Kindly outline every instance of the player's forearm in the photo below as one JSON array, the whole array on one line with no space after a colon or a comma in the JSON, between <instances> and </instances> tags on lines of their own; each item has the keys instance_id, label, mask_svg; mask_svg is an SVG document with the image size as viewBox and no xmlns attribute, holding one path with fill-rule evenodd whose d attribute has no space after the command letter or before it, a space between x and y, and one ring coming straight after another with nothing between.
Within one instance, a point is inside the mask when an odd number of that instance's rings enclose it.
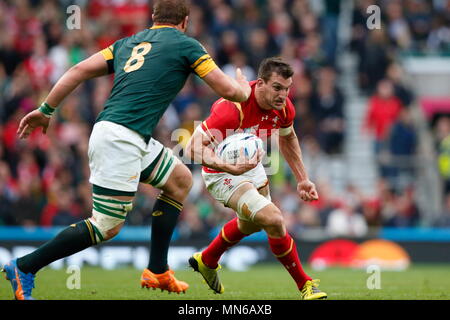
<instances>
[{"instance_id":1,"label":"player's forearm","mask_svg":"<svg viewBox=\"0 0 450 320\"><path fill-rule=\"evenodd\" d=\"M205 76L203 79L218 95L228 100L235 102L242 102L247 100L251 93L251 89L247 81L242 77L235 79L227 75L220 69L216 68Z\"/></svg>"},{"instance_id":2,"label":"player's forearm","mask_svg":"<svg viewBox=\"0 0 450 320\"><path fill-rule=\"evenodd\" d=\"M243 89L242 85L237 81L229 76L230 83L230 87L228 93L227 91L227 96L221 96L228 100L235 102L243 102L247 100L249 96L249 93Z\"/></svg>"},{"instance_id":3,"label":"player's forearm","mask_svg":"<svg viewBox=\"0 0 450 320\"><path fill-rule=\"evenodd\" d=\"M302 154L301 150L296 134L293 132L287 136L281 137L280 135L279 142L280 152L281 152L292 171L298 182L304 181L309 179L307 172L302 159Z\"/></svg>"},{"instance_id":4,"label":"player's forearm","mask_svg":"<svg viewBox=\"0 0 450 320\"><path fill-rule=\"evenodd\" d=\"M76 70L78 69L75 65L65 73L57 82L51 90L49 94L46 99L46 101L51 107L55 108L72 92L84 81L86 80L86 76Z\"/></svg>"},{"instance_id":5,"label":"player's forearm","mask_svg":"<svg viewBox=\"0 0 450 320\"><path fill-rule=\"evenodd\" d=\"M205 147L204 149L203 147L202 160L202 165L212 169L215 170L228 172L228 168L230 166L218 157L216 156L215 152L211 149L207 147Z\"/></svg>"},{"instance_id":6,"label":"player's forearm","mask_svg":"<svg viewBox=\"0 0 450 320\"><path fill-rule=\"evenodd\" d=\"M201 134L194 133L190 140L187 144L185 151L185 155L190 158L193 162L212 169L215 170L229 172L229 165L222 160L215 154L214 150L207 146L205 140L203 140Z\"/></svg>"},{"instance_id":7,"label":"player's forearm","mask_svg":"<svg viewBox=\"0 0 450 320\"><path fill-rule=\"evenodd\" d=\"M225 163L218 157L216 155L212 149L206 146L202 145L188 145L186 152L189 156L191 160L206 167L210 168L214 170L223 171L227 171L229 165Z\"/></svg>"}]
</instances>

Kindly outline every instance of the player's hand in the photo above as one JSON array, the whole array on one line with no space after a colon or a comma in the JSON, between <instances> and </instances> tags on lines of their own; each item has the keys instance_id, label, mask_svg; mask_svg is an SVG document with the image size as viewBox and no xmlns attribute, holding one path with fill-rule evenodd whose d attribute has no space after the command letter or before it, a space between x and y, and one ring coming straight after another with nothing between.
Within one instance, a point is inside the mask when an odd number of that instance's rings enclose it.
<instances>
[{"instance_id":1,"label":"player's hand","mask_svg":"<svg viewBox=\"0 0 450 320\"><path fill-rule=\"evenodd\" d=\"M35 128L42 127L43 129L43 133L46 134L48 126L49 126L50 118L46 117L43 113L38 110L34 110L26 115L20 122L19 127L17 133L20 139L24 139L28 137Z\"/></svg>"},{"instance_id":2,"label":"player's hand","mask_svg":"<svg viewBox=\"0 0 450 320\"><path fill-rule=\"evenodd\" d=\"M246 98L244 101L246 101L250 96L251 92L251 88L245 76L242 72L240 68L237 68L236 71L236 80L239 84L244 93Z\"/></svg>"},{"instance_id":3,"label":"player's hand","mask_svg":"<svg viewBox=\"0 0 450 320\"><path fill-rule=\"evenodd\" d=\"M318 200L318 192L317 192L315 184L309 180L305 180L303 181L298 183L297 186L297 191L299 194L300 198L304 201L309 201Z\"/></svg>"},{"instance_id":4,"label":"player's hand","mask_svg":"<svg viewBox=\"0 0 450 320\"><path fill-rule=\"evenodd\" d=\"M227 165L227 167L225 171L233 175L240 175L250 170L255 168L262 159L264 155L264 153L262 150L258 150L258 151L253 157L249 159L245 157L243 147L240 151L240 155L236 162L236 164L231 164Z\"/></svg>"}]
</instances>

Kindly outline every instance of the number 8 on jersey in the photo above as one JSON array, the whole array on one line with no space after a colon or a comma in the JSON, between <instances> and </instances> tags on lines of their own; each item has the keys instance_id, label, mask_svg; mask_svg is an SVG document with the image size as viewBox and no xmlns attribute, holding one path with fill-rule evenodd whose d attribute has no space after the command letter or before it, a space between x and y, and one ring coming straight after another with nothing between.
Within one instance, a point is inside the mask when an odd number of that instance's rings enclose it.
<instances>
[{"instance_id":1,"label":"number 8 on jersey","mask_svg":"<svg viewBox=\"0 0 450 320\"><path fill-rule=\"evenodd\" d=\"M145 57L144 56L149 53L152 47L151 43L147 42L141 42L141 43L134 47L131 56L126 63L124 67L124 71L128 73L131 72L135 71L142 67L145 61ZM132 62L137 61L134 63Z\"/></svg>"}]
</instances>

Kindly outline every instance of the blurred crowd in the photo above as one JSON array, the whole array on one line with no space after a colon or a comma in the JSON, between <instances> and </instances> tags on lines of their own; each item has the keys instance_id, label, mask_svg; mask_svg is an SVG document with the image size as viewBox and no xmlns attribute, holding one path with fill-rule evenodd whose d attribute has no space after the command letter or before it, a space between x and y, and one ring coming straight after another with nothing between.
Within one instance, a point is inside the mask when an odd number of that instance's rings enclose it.
<instances>
[{"instance_id":1,"label":"blurred crowd","mask_svg":"<svg viewBox=\"0 0 450 320\"><path fill-rule=\"evenodd\" d=\"M415 95L403 83L398 57L405 52L425 53L448 50L450 45L450 1L401 0L385 1L354 1L349 45L339 46L341 0L192 0L188 34L199 40L225 72L234 77L235 67L241 67L248 79L255 79L259 63L266 57L278 55L289 61L295 70L294 81L290 96L296 107L295 127L304 151L305 161L318 170L331 158L342 156L346 129L344 113L346 98L340 85L340 72L337 61L340 50L351 50L358 59L358 87L368 98L369 103L364 130L373 134L380 178L376 194L368 198L350 184L345 191L345 197L334 192L326 179L317 179L320 200L310 204L302 203L296 195L294 179L282 160L280 173L271 176L273 201L285 212L289 228L296 233L310 227L324 227L334 235L355 236L365 235L369 227L388 226L415 226L420 224L420 214L414 196L414 167L406 160L415 155L417 142L416 131L410 120L410 107ZM50 0L0 0L0 180L0 225L67 225L90 216L92 202L87 152L89 134L97 114L101 111L111 89L112 77L103 77L86 82L62 103L45 136L38 129L26 140L18 140L16 132L20 118L41 103L52 86L68 68L119 39L151 26L151 0L92 0L88 1ZM154 137L166 145L181 149L194 129L194 121L202 120L217 97L200 79L192 76L158 125ZM181 237L190 238L203 237L213 228L232 218L234 214L212 199L203 186L198 165L190 165L194 176L194 186L182 213L178 230ZM148 186L141 186L135 200L133 212L127 218L127 225L151 225L151 210L158 191ZM368 30L365 25L368 15L365 8L372 4L380 5L382 14L382 29ZM66 21L72 15L65 10L71 3L81 7L81 29L69 29ZM392 159L405 159L402 166L395 166Z\"/></svg>"}]
</instances>

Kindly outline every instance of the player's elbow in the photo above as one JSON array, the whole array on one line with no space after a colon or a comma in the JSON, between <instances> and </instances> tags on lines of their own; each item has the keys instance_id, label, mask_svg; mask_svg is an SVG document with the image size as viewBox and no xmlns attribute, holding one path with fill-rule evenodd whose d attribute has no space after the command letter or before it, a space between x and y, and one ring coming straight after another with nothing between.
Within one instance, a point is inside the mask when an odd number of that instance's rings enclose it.
<instances>
[{"instance_id":1,"label":"player's elbow","mask_svg":"<svg viewBox=\"0 0 450 320\"><path fill-rule=\"evenodd\" d=\"M230 84L231 85L225 86L221 89L220 95L227 100L234 101L236 98L238 91L235 87Z\"/></svg>"},{"instance_id":2,"label":"player's elbow","mask_svg":"<svg viewBox=\"0 0 450 320\"><path fill-rule=\"evenodd\" d=\"M87 69L82 67L81 63L78 63L70 68L67 72L66 74L69 78L75 82L80 83L90 78L90 75Z\"/></svg>"}]
</instances>

